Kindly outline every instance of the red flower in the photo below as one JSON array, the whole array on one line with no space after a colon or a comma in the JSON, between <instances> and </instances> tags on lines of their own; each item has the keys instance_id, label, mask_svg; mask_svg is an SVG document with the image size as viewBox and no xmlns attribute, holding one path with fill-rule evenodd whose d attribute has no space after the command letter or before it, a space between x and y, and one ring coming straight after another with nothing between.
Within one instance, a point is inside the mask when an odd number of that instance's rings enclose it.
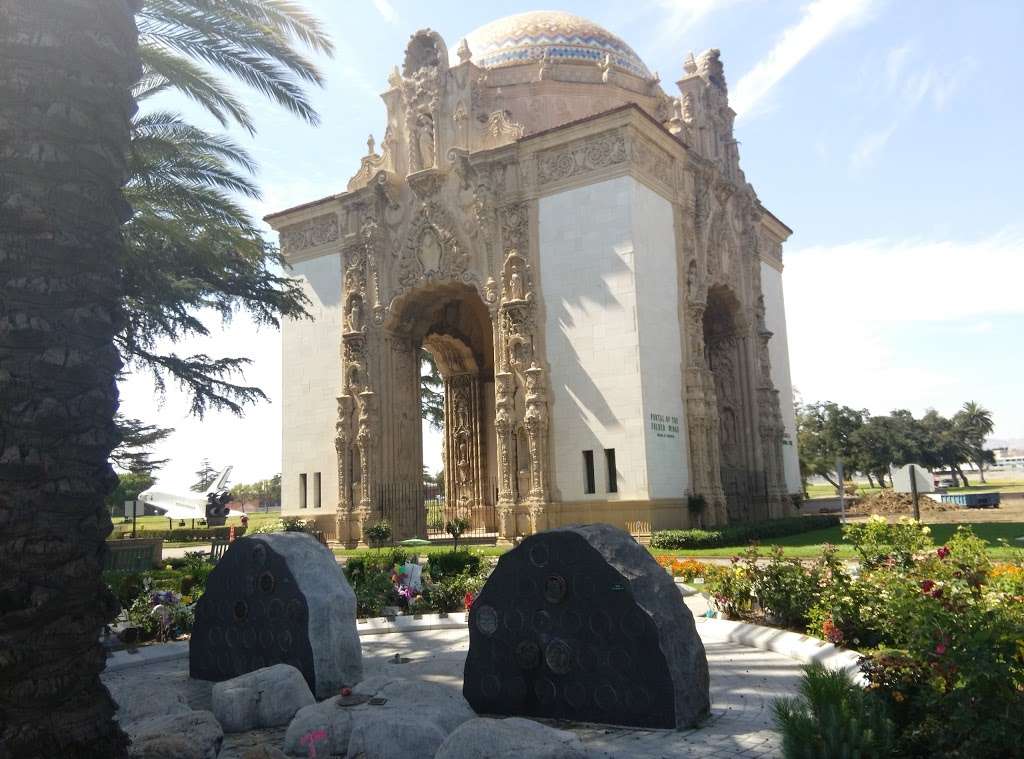
<instances>
[{"instance_id":1,"label":"red flower","mask_svg":"<svg viewBox=\"0 0 1024 759\"><path fill-rule=\"evenodd\" d=\"M942 597L943 591L941 587L936 587L931 593L932 597L937 599Z\"/></svg>"},{"instance_id":2,"label":"red flower","mask_svg":"<svg viewBox=\"0 0 1024 759\"><path fill-rule=\"evenodd\" d=\"M464 597L464 604L467 611L470 610L474 600L474 596L472 592L467 592Z\"/></svg>"},{"instance_id":3,"label":"red flower","mask_svg":"<svg viewBox=\"0 0 1024 759\"><path fill-rule=\"evenodd\" d=\"M942 546L937 549L937 554L940 559L944 559L950 554L950 550L946 546Z\"/></svg>"},{"instance_id":4,"label":"red flower","mask_svg":"<svg viewBox=\"0 0 1024 759\"><path fill-rule=\"evenodd\" d=\"M935 647L935 652L938 656L944 654L946 650L946 645L942 642L938 642Z\"/></svg>"},{"instance_id":5,"label":"red flower","mask_svg":"<svg viewBox=\"0 0 1024 759\"><path fill-rule=\"evenodd\" d=\"M920 583L920 586L923 593L927 593L931 592L935 585L934 581L930 580L925 580Z\"/></svg>"}]
</instances>

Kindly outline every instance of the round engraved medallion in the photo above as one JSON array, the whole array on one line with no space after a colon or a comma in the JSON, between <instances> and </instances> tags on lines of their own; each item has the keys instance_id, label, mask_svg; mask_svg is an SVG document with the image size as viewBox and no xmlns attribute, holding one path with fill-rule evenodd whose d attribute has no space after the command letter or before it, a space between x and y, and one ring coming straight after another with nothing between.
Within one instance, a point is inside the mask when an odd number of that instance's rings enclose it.
<instances>
[{"instance_id":1,"label":"round engraved medallion","mask_svg":"<svg viewBox=\"0 0 1024 759\"><path fill-rule=\"evenodd\" d=\"M262 648L265 650L269 649L274 643L274 635L272 630L268 628L262 628L259 632L259 642Z\"/></svg>"},{"instance_id":2,"label":"round engraved medallion","mask_svg":"<svg viewBox=\"0 0 1024 759\"><path fill-rule=\"evenodd\" d=\"M583 707L587 704L587 688L579 682L575 681L570 681L564 685L564 700L570 706L575 709L579 709Z\"/></svg>"},{"instance_id":3,"label":"round engraved medallion","mask_svg":"<svg viewBox=\"0 0 1024 759\"><path fill-rule=\"evenodd\" d=\"M535 682L534 687L534 692L539 702L544 705L549 705L555 702L557 694L557 689L555 685L551 680L544 678Z\"/></svg>"},{"instance_id":4,"label":"round engraved medallion","mask_svg":"<svg viewBox=\"0 0 1024 759\"><path fill-rule=\"evenodd\" d=\"M556 639L547 644L545 651L545 662L548 668L554 673L560 675L564 675L570 671L572 664L572 650L568 644L561 640Z\"/></svg>"},{"instance_id":5,"label":"round engraved medallion","mask_svg":"<svg viewBox=\"0 0 1024 759\"><path fill-rule=\"evenodd\" d=\"M266 562L267 556L267 547L261 542L263 541L255 541L250 553L251 563L258 569L263 567Z\"/></svg>"},{"instance_id":6,"label":"round engraved medallion","mask_svg":"<svg viewBox=\"0 0 1024 759\"><path fill-rule=\"evenodd\" d=\"M529 560L534 566L540 568L546 566L550 558L550 552L546 542L534 542L529 551Z\"/></svg>"},{"instance_id":7,"label":"round engraved medallion","mask_svg":"<svg viewBox=\"0 0 1024 759\"><path fill-rule=\"evenodd\" d=\"M227 648L232 649L238 647L239 637L239 633L237 628L233 627L229 627L225 632L225 644Z\"/></svg>"},{"instance_id":8,"label":"round engraved medallion","mask_svg":"<svg viewBox=\"0 0 1024 759\"><path fill-rule=\"evenodd\" d=\"M599 709L608 712L617 708L619 703L618 693L610 683L604 682L595 689L594 696L594 700Z\"/></svg>"},{"instance_id":9,"label":"round engraved medallion","mask_svg":"<svg viewBox=\"0 0 1024 759\"><path fill-rule=\"evenodd\" d=\"M238 600L233 604L232 614L233 620L237 622L244 622L248 617L248 604L243 600Z\"/></svg>"},{"instance_id":10,"label":"round engraved medallion","mask_svg":"<svg viewBox=\"0 0 1024 759\"><path fill-rule=\"evenodd\" d=\"M256 639L257 637L254 629L250 625L242 630L241 643L244 648L249 649L254 648L256 644Z\"/></svg>"},{"instance_id":11,"label":"round engraved medallion","mask_svg":"<svg viewBox=\"0 0 1024 759\"><path fill-rule=\"evenodd\" d=\"M553 629L553 620L552 616L548 611L540 610L534 613L532 620L532 628L536 633L543 634L549 632Z\"/></svg>"},{"instance_id":12,"label":"round engraved medallion","mask_svg":"<svg viewBox=\"0 0 1024 759\"><path fill-rule=\"evenodd\" d=\"M260 590L265 593L272 593L276 584L274 576L271 572L267 571L260 574L257 583Z\"/></svg>"},{"instance_id":13,"label":"round engraved medallion","mask_svg":"<svg viewBox=\"0 0 1024 759\"><path fill-rule=\"evenodd\" d=\"M478 630L483 634L487 636L491 636L497 631L499 623L498 613L491 605L482 605L476 611L476 625Z\"/></svg>"},{"instance_id":14,"label":"round engraved medallion","mask_svg":"<svg viewBox=\"0 0 1024 759\"><path fill-rule=\"evenodd\" d=\"M547 602L553 604L559 603L565 598L567 586L566 580L561 575L549 575L544 582L544 597Z\"/></svg>"},{"instance_id":15,"label":"round engraved medallion","mask_svg":"<svg viewBox=\"0 0 1024 759\"><path fill-rule=\"evenodd\" d=\"M207 634L208 640L210 646L219 646L223 641L223 630L219 627L215 626L211 626Z\"/></svg>"},{"instance_id":16,"label":"round engraved medallion","mask_svg":"<svg viewBox=\"0 0 1024 759\"><path fill-rule=\"evenodd\" d=\"M505 616L505 626L508 631L514 633L521 632L525 627L525 617L522 611L518 609L511 609Z\"/></svg>"},{"instance_id":17,"label":"round engraved medallion","mask_svg":"<svg viewBox=\"0 0 1024 759\"><path fill-rule=\"evenodd\" d=\"M534 669L540 664L540 649L536 642L529 640L524 640L517 645L515 651L515 657L518 664L521 669Z\"/></svg>"},{"instance_id":18,"label":"round engraved medallion","mask_svg":"<svg viewBox=\"0 0 1024 759\"><path fill-rule=\"evenodd\" d=\"M608 636L614 629L614 625L608 612L602 609L598 609L591 614L589 622L591 631L596 635L603 637Z\"/></svg>"}]
</instances>

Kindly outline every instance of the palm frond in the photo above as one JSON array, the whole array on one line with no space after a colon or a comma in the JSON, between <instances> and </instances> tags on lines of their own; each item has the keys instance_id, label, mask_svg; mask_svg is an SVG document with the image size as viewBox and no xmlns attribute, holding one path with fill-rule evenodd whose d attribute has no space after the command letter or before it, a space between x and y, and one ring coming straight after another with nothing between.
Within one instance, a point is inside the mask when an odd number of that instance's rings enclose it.
<instances>
[{"instance_id":1,"label":"palm frond","mask_svg":"<svg viewBox=\"0 0 1024 759\"><path fill-rule=\"evenodd\" d=\"M251 133L255 134L255 126L249 113L242 103L228 90L222 82L182 55L178 55L159 45L142 41L139 47L139 55L143 62L143 77L139 83L150 81L149 89L136 90L136 100L142 100L168 88L176 89L200 105L226 127L231 118Z\"/></svg>"},{"instance_id":2,"label":"palm frond","mask_svg":"<svg viewBox=\"0 0 1024 759\"><path fill-rule=\"evenodd\" d=\"M168 111L154 111L137 117L132 124L132 134L133 146L137 145L143 148L159 144L182 153L214 156L221 160L238 166L251 175L258 171L258 164L248 151L226 136L212 134L185 122L178 114Z\"/></svg>"},{"instance_id":3,"label":"palm frond","mask_svg":"<svg viewBox=\"0 0 1024 759\"><path fill-rule=\"evenodd\" d=\"M332 57L334 50L334 45L320 21L297 3L286 0L179 0L193 8L207 12L216 12L226 9L237 15L284 33L303 43L312 50Z\"/></svg>"},{"instance_id":4,"label":"palm frond","mask_svg":"<svg viewBox=\"0 0 1024 759\"><path fill-rule=\"evenodd\" d=\"M215 12L202 8L191 8L182 0L148 0L139 15L140 40L143 44L160 46L171 52L219 67L313 124L318 123L318 117L307 97L301 81L322 85L324 79L315 65L291 47L287 35L283 30L260 24L218 5Z\"/></svg>"}]
</instances>

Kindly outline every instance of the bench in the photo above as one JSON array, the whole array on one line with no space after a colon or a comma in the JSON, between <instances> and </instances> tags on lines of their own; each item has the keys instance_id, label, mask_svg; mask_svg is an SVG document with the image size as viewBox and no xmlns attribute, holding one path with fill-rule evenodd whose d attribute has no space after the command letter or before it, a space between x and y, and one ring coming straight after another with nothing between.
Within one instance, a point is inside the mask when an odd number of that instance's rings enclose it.
<instances>
[{"instance_id":1,"label":"bench","mask_svg":"<svg viewBox=\"0 0 1024 759\"><path fill-rule=\"evenodd\" d=\"M151 569L160 563L162 556L163 541L150 539L122 539L114 541L107 541L103 567L104 571L133 572L139 572Z\"/></svg>"},{"instance_id":2,"label":"bench","mask_svg":"<svg viewBox=\"0 0 1024 759\"><path fill-rule=\"evenodd\" d=\"M211 544L210 555L208 561L213 564L217 563L223 556L229 545L229 540L225 538L223 539L214 539Z\"/></svg>"}]
</instances>

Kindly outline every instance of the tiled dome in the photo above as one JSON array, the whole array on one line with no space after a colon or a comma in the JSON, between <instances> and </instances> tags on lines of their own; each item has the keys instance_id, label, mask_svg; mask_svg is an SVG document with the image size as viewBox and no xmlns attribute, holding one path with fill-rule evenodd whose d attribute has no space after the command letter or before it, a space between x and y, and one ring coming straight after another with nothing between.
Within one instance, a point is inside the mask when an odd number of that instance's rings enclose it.
<instances>
[{"instance_id":1,"label":"tiled dome","mask_svg":"<svg viewBox=\"0 0 1024 759\"><path fill-rule=\"evenodd\" d=\"M534 11L505 17L487 24L470 33L466 39L475 64L484 68L494 68L539 60L546 54L554 61L599 63L609 54L613 65L643 78L650 78L651 74L639 56L622 40L591 21L569 13L557 11Z\"/></svg>"}]
</instances>

